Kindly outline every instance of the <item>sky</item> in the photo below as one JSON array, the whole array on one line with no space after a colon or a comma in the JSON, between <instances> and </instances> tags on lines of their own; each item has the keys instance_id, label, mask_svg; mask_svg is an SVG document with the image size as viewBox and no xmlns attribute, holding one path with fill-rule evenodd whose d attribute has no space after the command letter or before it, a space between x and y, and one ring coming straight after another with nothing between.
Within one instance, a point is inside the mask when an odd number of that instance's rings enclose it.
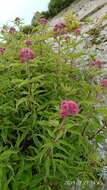
<instances>
[{"instance_id":1,"label":"sky","mask_svg":"<svg viewBox=\"0 0 107 190\"><path fill-rule=\"evenodd\" d=\"M43 11L47 10L48 6L48 4L50 0L0 0L0 26L2 26L2 24L6 24L9 20L9 22L13 20L14 20L15 17L19 17L23 19L24 19L24 23L26 24L30 24L31 20L33 16L36 11Z\"/></svg>"}]
</instances>

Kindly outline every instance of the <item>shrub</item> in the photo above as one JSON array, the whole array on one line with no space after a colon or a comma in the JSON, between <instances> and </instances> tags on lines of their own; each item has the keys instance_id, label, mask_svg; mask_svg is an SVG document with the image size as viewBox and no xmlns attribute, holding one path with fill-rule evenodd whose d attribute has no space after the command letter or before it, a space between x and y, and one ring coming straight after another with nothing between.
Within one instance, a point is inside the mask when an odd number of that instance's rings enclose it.
<instances>
[{"instance_id":1,"label":"shrub","mask_svg":"<svg viewBox=\"0 0 107 190\"><path fill-rule=\"evenodd\" d=\"M39 25L37 33L31 34L20 32L11 33L7 32L2 33L2 38L4 41L0 43L1 48L6 48L0 54L0 134L1 132L0 141L0 189L19 190L23 190L27 189L32 190L65 190L68 181L71 185L79 179L82 183L82 189L84 188L88 189L86 182L93 179L96 183L100 181L99 174L104 163L99 156L98 147L98 143L104 141L106 135L107 109L104 104L104 94L107 90L106 85L103 87L102 82L99 82L102 73L102 69L91 63L97 59L98 61L96 52L92 52L87 47L87 42L83 35L77 36L76 30L71 30L73 35L59 33L55 35L54 31L47 30L47 25ZM29 51L25 42L29 38L32 42ZM20 56L22 56L22 50L24 47L24 61L20 62ZM65 25L69 32L71 28L65 21ZM100 117L102 117L102 126ZM28 56L32 54L36 56Z\"/></svg>"}]
</instances>

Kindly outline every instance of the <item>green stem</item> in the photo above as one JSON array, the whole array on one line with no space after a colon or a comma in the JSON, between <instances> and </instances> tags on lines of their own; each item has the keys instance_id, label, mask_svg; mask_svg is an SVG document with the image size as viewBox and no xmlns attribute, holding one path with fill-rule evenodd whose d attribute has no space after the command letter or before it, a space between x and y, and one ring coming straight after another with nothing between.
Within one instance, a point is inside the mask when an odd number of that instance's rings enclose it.
<instances>
[{"instance_id":1,"label":"green stem","mask_svg":"<svg viewBox=\"0 0 107 190\"><path fill-rule=\"evenodd\" d=\"M97 135L105 129L105 126L104 126L99 129L97 131L94 135L90 137L90 140L94 139Z\"/></svg>"},{"instance_id":2,"label":"green stem","mask_svg":"<svg viewBox=\"0 0 107 190\"><path fill-rule=\"evenodd\" d=\"M31 113L32 111L32 91L31 93L32 86L30 82L31 79L29 66L29 62L26 62L26 71L28 79L28 102Z\"/></svg>"},{"instance_id":3,"label":"green stem","mask_svg":"<svg viewBox=\"0 0 107 190\"><path fill-rule=\"evenodd\" d=\"M65 126L65 118L63 118L62 122L59 129L57 130L57 134L61 131L63 131L63 130ZM56 143L59 139L58 135L57 135L56 136L54 143L55 142Z\"/></svg>"}]
</instances>

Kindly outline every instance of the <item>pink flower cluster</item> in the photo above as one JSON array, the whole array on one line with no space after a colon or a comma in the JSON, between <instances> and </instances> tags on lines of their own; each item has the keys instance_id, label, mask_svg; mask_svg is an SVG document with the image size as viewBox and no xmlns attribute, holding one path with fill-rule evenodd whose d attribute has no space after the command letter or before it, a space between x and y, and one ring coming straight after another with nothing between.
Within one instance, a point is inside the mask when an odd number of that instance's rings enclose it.
<instances>
[{"instance_id":1,"label":"pink flower cluster","mask_svg":"<svg viewBox=\"0 0 107 190\"><path fill-rule=\"evenodd\" d=\"M0 48L0 54L3 55L5 50L5 48Z\"/></svg>"},{"instance_id":2,"label":"pink flower cluster","mask_svg":"<svg viewBox=\"0 0 107 190\"><path fill-rule=\"evenodd\" d=\"M101 68L103 63L102 62L101 60L97 59L93 61L92 62L92 66L97 66L95 67Z\"/></svg>"},{"instance_id":3,"label":"pink flower cluster","mask_svg":"<svg viewBox=\"0 0 107 190\"><path fill-rule=\"evenodd\" d=\"M64 100L61 102L60 111L61 109L60 114L61 118L65 118L65 117L73 115L77 115L79 113L79 109L77 103L71 100Z\"/></svg>"},{"instance_id":4,"label":"pink flower cluster","mask_svg":"<svg viewBox=\"0 0 107 190\"><path fill-rule=\"evenodd\" d=\"M66 34L66 32L65 27L66 27L64 22L61 21L56 24L55 25L53 29L53 30L56 36L57 35L61 35Z\"/></svg>"},{"instance_id":5,"label":"pink flower cluster","mask_svg":"<svg viewBox=\"0 0 107 190\"><path fill-rule=\"evenodd\" d=\"M39 22L41 25L45 25L48 24L48 20L44 18L40 18Z\"/></svg>"},{"instance_id":6,"label":"pink flower cluster","mask_svg":"<svg viewBox=\"0 0 107 190\"><path fill-rule=\"evenodd\" d=\"M107 87L107 79L103 79L102 81L101 79L101 87Z\"/></svg>"},{"instance_id":7,"label":"pink flower cluster","mask_svg":"<svg viewBox=\"0 0 107 190\"><path fill-rule=\"evenodd\" d=\"M33 50L29 48L22 48L20 52L20 59L22 63L24 63L28 61L29 60L34 59L35 56Z\"/></svg>"},{"instance_id":8,"label":"pink flower cluster","mask_svg":"<svg viewBox=\"0 0 107 190\"><path fill-rule=\"evenodd\" d=\"M16 31L17 30L13 27L10 27L9 32L10 33L15 33Z\"/></svg>"},{"instance_id":9,"label":"pink flower cluster","mask_svg":"<svg viewBox=\"0 0 107 190\"><path fill-rule=\"evenodd\" d=\"M28 47L32 45L32 40L29 40L29 39L25 41L25 43Z\"/></svg>"},{"instance_id":10,"label":"pink flower cluster","mask_svg":"<svg viewBox=\"0 0 107 190\"><path fill-rule=\"evenodd\" d=\"M15 22L20 22L22 20L18 17L16 17L15 20Z\"/></svg>"}]
</instances>

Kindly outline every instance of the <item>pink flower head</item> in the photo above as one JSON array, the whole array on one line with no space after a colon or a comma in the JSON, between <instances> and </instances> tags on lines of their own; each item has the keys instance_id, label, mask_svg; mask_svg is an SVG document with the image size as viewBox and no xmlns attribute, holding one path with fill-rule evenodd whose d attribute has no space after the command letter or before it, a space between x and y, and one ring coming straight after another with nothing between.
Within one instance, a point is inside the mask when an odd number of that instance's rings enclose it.
<instances>
[{"instance_id":1,"label":"pink flower head","mask_svg":"<svg viewBox=\"0 0 107 190\"><path fill-rule=\"evenodd\" d=\"M34 59L35 56L33 51L31 50L33 49L27 48L22 48L20 52L20 59L22 63L24 63L29 60Z\"/></svg>"},{"instance_id":2,"label":"pink flower head","mask_svg":"<svg viewBox=\"0 0 107 190\"><path fill-rule=\"evenodd\" d=\"M0 48L0 54L3 55L5 50L5 48Z\"/></svg>"},{"instance_id":3,"label":"pink flower head","mask_svg":"<svg viewBox=\"0 0 107 190\"><path fill-rule=\"evenodd\" d=\"M25 43L28 47L32 45L32 40L26 40Z\"/></svg>"},{"instance_id":4,"label":"pink flower head","mask_svg":"<svg viewBox=\"0 0 107 190\"><path fill-rule=\"evenodd\" d=\"M102 61L97 59L96 60L92 62L92 65L97 67L100 68L101 68L102 64Z\"/></svg>"},{"instance_id":5,"label":"pink flower head","mask_svg":"<svg viewBox=\"0 0 107 190\"><path fill-rule=\"evenodd\" d=\"M18 17L16 17L15 20L15 22L20 22L21 19Z\"/></svg>"},{"instance_id":6,"label":"pink flower head","mask_svg":"<svg viewBox=\"0 0 107 190\"><path fill-rule=\"evenodd\" d=\"M17 30L13 27L10 27L9 32L10 33L15 33L16 31Z\"/></svg>"},{"instance_id":7,"label":"pink flower head","mask_svg":"<svg viewBox=\"0 0 107 190\"><path fill-rule=\"evenodd\" d=\"M55 24L54 29L55 32L60 29L63 29L65 26L64 22L57 22L59 23Z\"/></svg>"},{"instance_id":8,"label":"pink flower head","mask_svg":"<svg viewBox=\"0 0 107 190\"><path fill-rule=\"evenodd\" d=\"M55 34L60 35L66 34L65 25L65 23L61 21L56 24L54 26L53 30Z\"/></svg>"},{"instance_id":9,"label":"pink flower head","mask_svg":"<svg viewBox=\"0 0 107 190\"><path fill-rule=\"evenodd\" d=\"M62 118L73 115L77 115L79 111L79 109L77 103L71 100L65 100L61 102L61 108L60 106L61 111L60 112L61 118Z\"/></svg>"},{"instance_id":10,"label":"pink flower head","mask_svg":"<svg viewBox=\"0 0 107 190\"><path fill-rule=\"evenodd\" d=\"M41 25L45 25L48 24L48 20L45 18L40 18L39 22Z\"/></svg>"},{"instance_id":11,"label":"pink flower head","mask_svg":"<svg viewBox=\"0 0 107 190\"><path fill-rule=\"evenodd\" d=\"M101 79L101 87L107 87L107 79L103 79L102 81Z\"/></svg>"},{"instance_id":12,"label":"pink flower head","mask_svg":"<svg viewBox=\"0 0 107 190\"><path fill-rule=\"evenodd\" d=\"M80 35L81 31L80 28L76 28L74 31L76 35Z\"/></svg>"}]
</instances>

